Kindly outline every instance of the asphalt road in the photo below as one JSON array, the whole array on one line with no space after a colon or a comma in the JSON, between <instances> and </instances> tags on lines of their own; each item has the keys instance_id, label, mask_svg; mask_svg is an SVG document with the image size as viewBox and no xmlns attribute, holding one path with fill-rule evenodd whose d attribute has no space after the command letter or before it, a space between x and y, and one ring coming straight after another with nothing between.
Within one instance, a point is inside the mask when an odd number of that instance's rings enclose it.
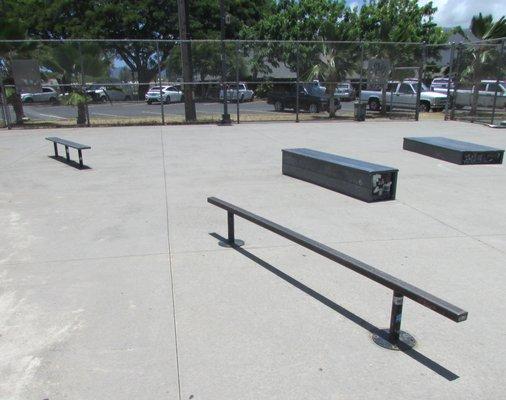
<instances>
[{"instance_id":1,"label":"asphalt road","mask_svg":"<svg viewBox=\"0 0 506 400\"><path fill-rule=\"evenodd\" d=\"M90 104L89 109L90 117L103 118L103 119L114 118L143 118L157 116L161 116L161 109L160 104L156 104L148 105L144 102L115 102L113 103ZM63 105L35 104L25 104L24 107L25 116L31 120L48 121L68 120L76 118L76 111L75 107ZM240 103L240 112L249 114L262 113L276 113L271 105L261 100L248 103ZM207 102L205 103L196 103L197 113L212 115L214 114L219 115L223 113L223 104L216 102ZM169 116L172 115L184 115L184 103L164 104L164 113ZM342 102L342 111L353 111L353 106L352 102ZM236 103L229 103L229 113L234 115L236 112ZM12 107L10 111L12 121L14 118Z\"/></svg>"}]
</instances>

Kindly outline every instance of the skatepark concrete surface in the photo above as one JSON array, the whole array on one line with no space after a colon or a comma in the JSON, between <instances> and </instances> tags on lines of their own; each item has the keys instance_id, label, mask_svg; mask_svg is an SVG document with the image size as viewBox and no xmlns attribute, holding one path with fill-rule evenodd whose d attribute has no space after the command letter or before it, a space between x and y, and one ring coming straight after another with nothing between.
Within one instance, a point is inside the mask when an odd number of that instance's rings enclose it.
<instances>
[{"instance_id":1,"label":"skatepark concrete surface","mask_svg":"<svg viewBox=\"0 0 506 400\"><path fill-rule=\"evenodd\" d=\"M211 125L0 131L0 400L112 399L281 400L354 399L503 399L506 367L506 261L506 171L504 165L455 165L401 149L403 136L442 136L505 149L506 132L468 123L427 121L419 122L262 123L225 127ZM467 321L458 324L406 298L401 328L417 338L414 350L390 351L373 344L371 333L389 325L392 291L252 223L236 217L236 236L247 244L239 249L219 247L219 238L227 235L226 212L205 202L208 196L216 196L285 226L398 277L470 312ZM397 200L369 204L281 174L281 148L305 147L398 168ZM80 170L50 157L54 149L45 136L56 136L92 146L82 154L89 169Z\"/></svg>"}]
</instances>

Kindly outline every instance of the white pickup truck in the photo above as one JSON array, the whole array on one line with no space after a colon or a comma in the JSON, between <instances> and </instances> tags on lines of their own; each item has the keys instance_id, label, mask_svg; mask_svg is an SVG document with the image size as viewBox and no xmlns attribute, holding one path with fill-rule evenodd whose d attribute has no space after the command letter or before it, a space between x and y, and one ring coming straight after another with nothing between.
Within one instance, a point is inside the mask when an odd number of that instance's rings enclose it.
<instances>
[{"instance_id":1,"label":"white pickup truck","mask_svg":"<svg viewBox=\"0 0 506 400\"><path fill-rule=\"evenodd\" d=\"M401 82L389 82L387 86L387 91L386 95L387 103L387 108L394 109L394 108L411 109L416 109L417 88L418 82L414 81L405 81ZM427 112L431 110L436 111L440 111L444 109L446 104L447 98L446 94L430 91L423 83L420 98L420 111ZM377 91L365 90L361 92L361 101L367 103L371 111L379 111L381 108L382 94L381 90Z\"/></svg>"},{"instance_id":2,"label":"white pickup truck","mask_svg":"<svg viewBox=\"0 0 506 400\"><path fill-rule=\"evenodd\" d=\"M477 106L480 107L489 108L493 107L495 94L497 88L496 107L499 108L506 108L506 81L501 81L497 84L496 80L482 80L479 85L478 99ZM456 106L459 108L468 107L472 105L473 91L474 87L467 89L457 89L456 94ZM434 91L445 94L447 93L448 83L450 86L450 96L454 97L454 82L449 82L448 78L435 78L431 85Z\"/></svg>"}]
</instances>

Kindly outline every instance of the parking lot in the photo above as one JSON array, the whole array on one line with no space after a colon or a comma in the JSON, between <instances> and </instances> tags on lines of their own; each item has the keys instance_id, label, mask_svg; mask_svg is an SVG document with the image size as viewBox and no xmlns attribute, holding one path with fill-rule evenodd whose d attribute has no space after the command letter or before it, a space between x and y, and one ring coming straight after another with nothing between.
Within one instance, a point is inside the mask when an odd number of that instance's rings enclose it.
<instances>
[{"instance_id":1,"label":"parking lot","mask_svg":"<svg viewBox=\"0 0 506 400\"><path fill-rule=\"evenodd\" d=\"M161 108L159 103L149 105L145 102L127 101L121 102L93 103L89 105L90 118L101 120L121 119L144 120L161 119ZM33 121L42 121L55 122L74 121L76 117L76 111L75 107L63 105L35 104L24 104L24 110L26 117ZM252 102L239 103L240 114L244 116L248 115L252 120L256 116L286 119L295 119L295 114L291 109L284 112L276 112L271 104L267 104L265 100L256 100ZM209 118L218 120L223 112L223 104L218 102L196 102L197 115L202 118ZM169 118L173 117L182 120L184 116L184 103L172 103L163 105L165 115ZM353 111L353 102L342 102L342 109L339 113L344 115L351 116ZM229 112L234 120L237 113L237 102L229 103ZM14 113L10 107L11 120L14 120Z\"/></svg>"},{"instance_id":2,"label":"parking lot","mask_svg":"<svg viewBox=\"0 0 506 400\"><path fill-rule=\"evenodd\" d=\"M403 136L442 136L505 149L506 141L503 131L460 122L401 122L375 121L309 124L281 123L247 124L224 128L214 125L93 128L60 128L57 136L92 146L83 153L88 169L80 170L51 158L53 150L47 129L0 131L0 216L3 229L0 233L0 321L0 398L9 400L44 399L351 399L502 399L506 354L504 345L506 223L506 174L504 165L457 165L402 150ZM416 348L402 352L390 351L373 344L371 332L389 325L392 291L238 217L235 236L247 242L240 250L220 247L217 238L227 235L226 212L206 203L207 196L217 196L372 265L469 311L468 321L457 324L405 298L402 328L417 338ZM367 203L281 174L281 149L306 147L399 168L395 201Z\"/></svg>"}]
</instances>

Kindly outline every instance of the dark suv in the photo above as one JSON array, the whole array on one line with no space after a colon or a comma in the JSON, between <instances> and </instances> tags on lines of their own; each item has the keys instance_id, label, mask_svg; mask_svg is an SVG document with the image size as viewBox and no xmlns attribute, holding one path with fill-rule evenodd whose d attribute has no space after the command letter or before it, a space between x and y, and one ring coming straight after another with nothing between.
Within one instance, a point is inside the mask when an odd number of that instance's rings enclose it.
<instances>
[{"instance_id":1,"label":"dark suv","mask_svg":"<svg viewBox=\"0 0 506 400\"><path fill-rule=\"evenodd\" d=\"M307 90L301 86L299 89L299 109L307 111L311 113L318 113L321 111L328 111L329 107L329 99L325 97L321 97L309 94ZM297 96L296 88L293 87L285 91L273 92L268 95L267 100L267 104L273 104L276 111L282 111L287 108L295 110L296 106ZM338 98L334 98L335 109L338 110L342 107Z\"/></svg>"}]
</instances>

